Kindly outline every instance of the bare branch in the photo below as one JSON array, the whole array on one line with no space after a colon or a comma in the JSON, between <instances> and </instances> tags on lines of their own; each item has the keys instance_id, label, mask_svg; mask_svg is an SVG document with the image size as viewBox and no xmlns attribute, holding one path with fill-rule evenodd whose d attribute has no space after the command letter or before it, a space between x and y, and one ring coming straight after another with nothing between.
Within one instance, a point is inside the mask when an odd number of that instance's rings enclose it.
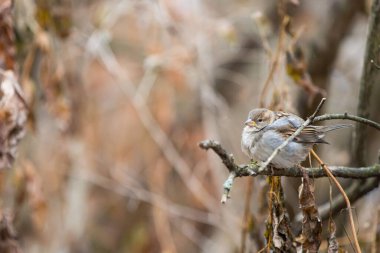
<instances>
[{"instance_id":1,"label":"bare branch","mask_svg":"<svg viewBox=\"0 0 380 253\"><path fill-rule=\"evenodd\" d=\"M302 171L297 167L290 168L284 169L278 169L266 168L260 172L259 170L260 166L256 164L249 164L239 165L235 164L232 154L228 154L228 153L221 145L221 144L213 140L204 140L199 145L201 148L206 150L211 149L220 157L231 174L232 171L235 175L235 177L256 176L262 175L265 176L277 176L298 177L302 177ZM380 164L376 164L366 167L356 167L334 166L329 166L330 170L335 177L361 179L373 177L380 177ZM315 168L305 168L306 173L312 178L316 178L327 177L326 173L320 166Z\"/></svg>"},{"instance_id":2,"label":"bare branch","mask_svg":"<svg viewBox=\"0 0 380 253\"><path fill-rule=\"evenodd\" d=\"M206 140L199 143L199 147L206 150L211 149L221 158L223 163L229 171L229 175L223 186L224 186L224 192L222 196L221 203L226 203L226 202L229 197L229 193L232 187L235 177L237 177L239 169L239 166L235 164L234 159L232 154L228 154L226 150L223 148L219 142L212 140ZM250 175L248 171L246 175Z\"/></svg>"},{"instance_id":3,"label":"bare branch","mask_svg":"<svg viewBox=\"0 0 380 253\"><path fill-rule=\"evenodd\" d=\"M234 159L232 154L228 154L226 150L223 148L219 142L212 140L206 140L199 143L200 148L207 150L211 148L212 149L215 151L222 160L222 161L226 167L229 171L229 172L236 171L238 170L238 166L235 164Z\"/></svg>"},{"instance_id":4,"label":"bare branch","mask_svg":"<svg viewBox=\"0 0 380 253\"><path fill-rule=\"evenodd\" d=\"M380 124L376 122L357 116L345 113L343 114L327 114L316 117L315 118L312 123L316 122L328 120L339 119L346 120L350 120L358 122L364 124L368 125L377 129L380 130Z\"/></svg>"}]
</instances>

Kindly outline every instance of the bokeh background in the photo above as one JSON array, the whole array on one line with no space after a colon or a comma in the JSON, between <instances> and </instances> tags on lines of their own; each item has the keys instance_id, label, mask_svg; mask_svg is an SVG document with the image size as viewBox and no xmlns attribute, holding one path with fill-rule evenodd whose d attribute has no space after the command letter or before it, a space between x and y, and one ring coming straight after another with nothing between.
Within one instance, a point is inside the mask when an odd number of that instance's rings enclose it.
<instances>
[{"instance_id":1,"label":"bokeh background","mask_svg":"<svg viewBox=\"0 0 380 253\"><path fill-rule=\"evenodd\" d=\"M328 0L313 1L307 0L249 0L191 0L15 0L10 12L0 22L1 29L16 32L10 41L1 43L2 69L13 69L23 90L30 112L25 135L18 146L18 152L13 168L1 171L0 185L2 222L0 227L10 235L8 241L18 245L20 252L239 252L243 228L249 226L245 252L256 252L264 247L267 184L264 178L253 181L252 195L246 200L248 178L237 179L226 206L219 203L227 173L216 154L199 149L198 143L205 139L216 139L234 156L237 163L248 163L248 158L240 151L240 136L244 121L250 109L262 106L293 112L305 118L313 111L322 95L309 92L286 73L286 50L297 44L304 50L306 66L315 86L325 90L328 99L323 111L331 113L356 113L367 33L370 1ZM376 242L379 238L379 191L375 190L357 202L355 212L359 229L359 238L368 251L376 252ZM341 130L326 138L331 144L317 150L325 162L332 165L351 165L352 130ZM298 213L298 180L283 179L286 201L294 229L300 226L294 219ZM371 137L367 142L366 161L370 165L376 161L380 137L378 132L368 130ZM371 120L380 121L380 86L376 85L371 94ZM337 214L340 243L352 251L345 232L347 210ZM319 178L316 182L317 202L322 205L328 201L328 180ZM290 16L291 27L280 28L284 15ZM3 7L12 1L0 1ZM346 180L342 184L351 185L352 181ZM268 81L271 70L274 76ZM248 217L244 214L249 206ZM267 81L267 90L262 92Z\"/></svg>"}]
</instances>

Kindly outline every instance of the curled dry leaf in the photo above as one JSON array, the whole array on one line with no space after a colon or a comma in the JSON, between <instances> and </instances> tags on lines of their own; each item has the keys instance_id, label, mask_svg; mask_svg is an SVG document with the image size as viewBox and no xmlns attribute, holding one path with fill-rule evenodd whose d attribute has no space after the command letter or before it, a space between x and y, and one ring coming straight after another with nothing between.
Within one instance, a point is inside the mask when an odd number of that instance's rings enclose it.
<instances>
[{"instance_id":1,"label":"curled dry leaf","mask_svg":"<svg viewBox=\"0 0 380 253\"><path fill-rule=\"evenodd\" d=\"M314 183L312 179L311 180L304 169L303 174L302 183L300 187L299 194L299 201L303 216L302 227L302 233L297 239L298 242L302 244L302 250L310 252L318 252L321 242L322 222L319 216L318 208L315 202L314 189Z\"/></svg>"},{"instance_id":2,"label":"curled dry leaf","mask_svg":"<svg viewBox=\"0 0 380 253\"><path fill-rule=\"evenodd\" d=\"M275 252L296 252L293 243L293 235L290 228L290 222L287 211L284 204L283 193L280 177L272 177L270 184L271 184L270 199L271 203L270 212L270 216L267 223L267 230L272 230L266 232L267 236L267 241L272 241L272 247ZM272 234L272 239L268 238Z\"/></svg>"},{"instance_id":3,"label":"curled dry leaf","mask_svg":"<svg viewBox=\"0 0 380 253\"><path fill-rule=\"evenodd\" d=\"M24 134L25 130L25 124L27 120L27 106L23 97L23 94L19 85L12 71L5 71L0 74L0 169L10 168L15 158L17 145Z\"/></svg>"},{"instance_id":4,"label":"curled dry leaf","mask_svg":"<svg viewBox=\"0 0 380 253\"><path fill-rule=\"evenodd\" d=\"M285 252L295 252L293 248L292 239L292 237L290 233L290 222L286 212L281 208L274 212L272 228L273 228L273 245L276 251Z\"/></svg>"}]
</instances>

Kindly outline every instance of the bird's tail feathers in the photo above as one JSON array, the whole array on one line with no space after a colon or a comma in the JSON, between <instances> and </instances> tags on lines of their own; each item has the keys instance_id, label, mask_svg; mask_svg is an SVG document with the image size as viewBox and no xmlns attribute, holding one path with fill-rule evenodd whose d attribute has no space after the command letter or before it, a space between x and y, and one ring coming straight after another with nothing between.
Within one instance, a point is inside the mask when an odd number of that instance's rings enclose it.
<instances>
[{"instance_id":1,"label":"bird's tail feathers","mask_svg":"<svg viewBox=\"0 0 380 253\"><path fill-rule=\"evenodd\" d=\"M353 125L351 124L335 124L337 125L322 126L322 128L321 128L323 132L329 132L337 129L346 128L353 127Z\"/></svg>"}]
</instances>

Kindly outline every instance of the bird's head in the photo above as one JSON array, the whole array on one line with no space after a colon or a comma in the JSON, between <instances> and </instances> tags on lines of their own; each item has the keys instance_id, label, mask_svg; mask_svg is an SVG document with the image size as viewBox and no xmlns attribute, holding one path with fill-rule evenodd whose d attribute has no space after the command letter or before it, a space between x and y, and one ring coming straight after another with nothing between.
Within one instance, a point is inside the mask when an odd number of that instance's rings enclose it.
<instances>
[{"instance_id":1,"label":"bird's head","mask_svg":"<svg viewBox=\"0 0 380 253\"><path fill-rule=\"evenodd\" d=\"M250 130L256 132L261 130L271 123L275 120L275 113L272 111L268 109L262 108L256 108L258 109L254 109L249 112L248 117L244 124L245 124L246 128L249 128L246 130Z\"/></svg>"}]
</instances>

